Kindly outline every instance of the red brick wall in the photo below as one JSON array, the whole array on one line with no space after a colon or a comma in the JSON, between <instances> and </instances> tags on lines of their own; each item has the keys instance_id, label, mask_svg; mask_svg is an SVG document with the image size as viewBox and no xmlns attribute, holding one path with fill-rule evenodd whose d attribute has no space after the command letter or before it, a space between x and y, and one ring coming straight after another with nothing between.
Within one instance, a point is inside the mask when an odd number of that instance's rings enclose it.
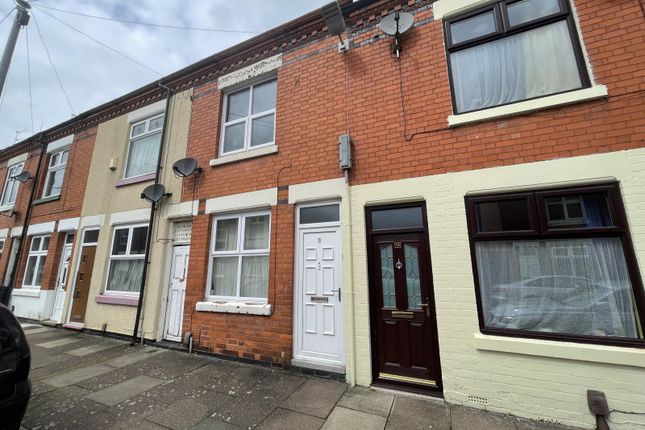
<instances>
[{"instance_id":1,"label":"red brick wall","mask_svg":"<svg viewBox=\"0 0 645 430\"><path fill-rule=\"evenodd\" d=\"M278 72L276 142L279 150L277 154L210 168L207 161L217 157L220 134L222 95L213 81L195 89L187 153L206 169L201 177L185 180L184 200L201 199L205 199L278 186L277 176L281 169L279 185L290 185L343 176L338 166L338 136L348 130L354 142L354 167L351 172L352 185L626 149L645 146L645 110L643 94L645 85L645 21L637 0L610 2L598 0L576 0L585 47L589 54L596 82L608 86L609 98L455 128L447 128L447 117L453 113L441 21L434 21L414 29L404 36L402 59L397 62L391 51L392 40L374 28L354 37L355 48L344 54L337 53L335 37L309 44L283 55L283 65ZM294 225L293 206L273 207L273 233L279 228L279 239L272 239L269 303L275 307L271 317L205 313L194 311L196 302L204 299L208 265L208 247L210 243L210 216L201 214L194 222L184 324L184 330L191 330L199 347L220 353L284 363L291 359ZM357 29L373 26L383 15L376 13L366 21L357 23ZM404 129L400 89L402 84L407 114L407 130ZM432 17L431 8L416 14L416 23Z\"/></svg>"}]
</instances>

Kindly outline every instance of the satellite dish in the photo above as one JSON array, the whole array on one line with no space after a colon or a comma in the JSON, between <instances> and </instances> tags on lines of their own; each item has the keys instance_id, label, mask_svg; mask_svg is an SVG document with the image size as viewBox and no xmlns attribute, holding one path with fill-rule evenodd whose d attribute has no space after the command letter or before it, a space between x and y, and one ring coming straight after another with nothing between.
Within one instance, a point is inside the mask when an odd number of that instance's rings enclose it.
<instances>
[{"instance_id":1,"label":"satellite dish","mask_svg":"<svg viewBox=\"0 0 645 430\"><path fill-rule=\"evenodd\" d=\"M196 172L202 173L203 169L197 167L197 161L192 158L183 158L174 163L172 167L173 172L175 176L184 178L189 176Z\"/></svg>"},{"instance_id":2,"label":"satellite dish","mask_svg":"<svg viewBox=\"0 0 645 430\"><path fill-rule=\"evenodd\" d=\"M23 171L17 175L13 176L12 179L14 179L22 183L26 183L28 180L32 179L28 171Z\"/></svg>"},{"instance_id":3,"label":"satellite dish","mask_svg":"<svg viewBox=\"0 0 645 430\"><path fill-rule=\"evenodd\" d=\"M382 19L378 26L385 34L395 37L395 44L394 48L397 58L400 58L401 49L401 35L411 29L414 24L414 17L411 13L405 12L395 12Z\"/></svg>"},{"instance_id":4,"label":"satellite dish","mask_svg":"<svg viewBox=\"0 0 645 430\"><path fill-rule=\"evenodd\" d=\"M167 197L171 196L171 193L166 193L165 187L161 184L154 184L145 188L141 194L141 198L151 203L156 203L160 201L163 197Z\"/></svg>"}]
</instances>

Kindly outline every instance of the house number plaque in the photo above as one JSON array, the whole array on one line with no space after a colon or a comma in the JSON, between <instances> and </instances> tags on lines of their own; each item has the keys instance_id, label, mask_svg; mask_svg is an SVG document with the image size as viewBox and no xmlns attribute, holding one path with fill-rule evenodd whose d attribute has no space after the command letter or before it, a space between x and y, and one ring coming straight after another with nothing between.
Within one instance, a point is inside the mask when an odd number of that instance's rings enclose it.
<instances>
[{"instance_id":1,"label":"house number plaque","mask_svg":"<svg viewBox=\"0 0 645 430\"><path fill-rule=\"evenodd\" d=\"M314 303L327 303L329 302L329 298L328 297L312 296L311 298L310 296L310 301Z\"/></svg>"}]
</instances>

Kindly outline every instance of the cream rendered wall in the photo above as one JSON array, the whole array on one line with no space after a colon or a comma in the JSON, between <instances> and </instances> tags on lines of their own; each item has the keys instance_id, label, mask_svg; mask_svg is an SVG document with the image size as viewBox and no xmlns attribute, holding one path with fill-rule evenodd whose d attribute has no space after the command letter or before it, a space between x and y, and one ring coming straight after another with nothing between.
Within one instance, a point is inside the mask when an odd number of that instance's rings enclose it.
<instances>
[{"instance_id":1,"label":"cream rendered wall","mask_svg":"<svg viewBox=\"0 0 645 430\"><path fill-rule=\"evenodd\" d=\"M619 180L642 277L645 271L645 149L626 151L410 179L351 187L355 304L354 308L356 347L356 383L368 386L371 382L370 332L366 240L364 206L414 200L425 201L427 208L431 254L445 399L451 403L485 407L468 401L470 395L488 399L487 409L499 412L593 429L596 422L587 410L586 389L599 389L607 394L610 408L645 412L645 350L556 342L483 336L479 332L464 201L465 194L486 190L495 191L512 190L518 187L532 188L592 181L604 178L615 178ZM645 424L644 416L612 415L613 420L632 424L612 424L612 429L633 429Z\"/></svg>"},{"instance_id":2,"label":"cream rendered wall","mask_svg":"<svg viewBox=\"0 0 645 430\"><path fill-rule=\"evenodd\" d=\"M115 188L115 183L122 178L128 145L129 122L126 114L99 125L88 180L81 218L105 215L100 231L85 319L85 328L100 330L103 323L107 323L107 331L129 335L133 332L136 307L120 305L96 303L95 297L101 294L105 288L114 219L110 218L116 214L120 223L129 215L133 217L133 222L147 222L150 205L140 198L141 191L154 181L150 181ZM173 175L171 168L174 161L185 157L192 102L190 98L192 90L177 93L172 97L167 127L168 140L165 144L159 182L173 195L169 198L164 199L156 216L153 233L143 316L143 326L146 338L156 338L162 299L166 286L168 243L164 239L168 238L170 222L164 216L168 205L176 205L181 201L182 181ZM77 234L72 273L76 274L82 234ZM113 171L108 168L110 160L118 156L117 168Z\"/></svg>"}]
</instances>

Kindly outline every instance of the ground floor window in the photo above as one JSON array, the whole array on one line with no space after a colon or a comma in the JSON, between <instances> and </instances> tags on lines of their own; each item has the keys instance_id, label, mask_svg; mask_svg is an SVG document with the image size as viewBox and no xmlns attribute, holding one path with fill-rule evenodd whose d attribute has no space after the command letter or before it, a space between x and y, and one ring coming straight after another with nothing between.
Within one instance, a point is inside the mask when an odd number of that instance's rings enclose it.
<instances>
[{"instance_id":1,"label":"ground floor window","mask_svg":"<svg viewBox=\"0 0 645 430\"><path fill-rule=\"evenodd\" d=\"M266 301L268 294L270 231L270 212L254 212L242 214L219 216L214 218L211 251L208 294L211 298L240 299L245 300Z\"/></svg>"},{"instance_id":2,"label":"ground floor window","mask_svg":"<svg viewBox=\"0 0 645 430\"><path fill-rule=\"evenodd\" d=\"M23 283L23 287L34 288L40 288L42 281L44 268L47 255L47 251L49 244L50 236L34 236L31 241Z\"/></svg>"},{"instance_id":3,"label":"ground floor window","mask_svg":"<svg viewBox=\"0 0 645 430\"><path fill-rule=\"evenodd\" d=\"M612 185L507 195L473 197L467 199L470 231L475 266L481 328L485 331L522 335L540 334L552 337L615 340L643 340L643 288L634 262L618 186Z\"/></svg>"},{"instance_id":4,"label":"ground floor window","mask_svg":"<svg viewBox=\"0 0 645 430\"><path fill-rule=\"evenodd\" d=\"M145 259L146 242L148 230L147 224L138 224L140 225L120 226L114 228L107 283L106 292L121 293L138 293L140 289Z\"/></svg>"}]
</instances>

